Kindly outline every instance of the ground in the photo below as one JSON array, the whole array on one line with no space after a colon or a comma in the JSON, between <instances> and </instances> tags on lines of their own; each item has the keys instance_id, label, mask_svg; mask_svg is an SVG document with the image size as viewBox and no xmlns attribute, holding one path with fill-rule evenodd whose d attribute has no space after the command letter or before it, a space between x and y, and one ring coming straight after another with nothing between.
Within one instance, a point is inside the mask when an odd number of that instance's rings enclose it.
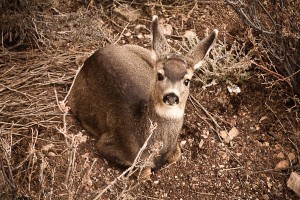
<instances>
[{"instance_id":1,"label":"ground","mask_svg":"<svg viewBox=\"0 0 300 200\"><path fill-rule=\"evenodd\" d=\"M247 39L249 29L243 26L232 10L220 1L214 3L200 2L197 5L193 3L176 8L148 2L144 9L139 3L130 5L134 8L142 8L143 16L136 20L125 19L127 15L117 10L106 2L87 6L78 2L55 7L53 18L48 25L56 36L51 47L34 50L24 49L17 51L4 50L0 57L0 93L0 139L1 144L0 199L192 199L298 199L295 193L287 187L287 181L291 172L300 170L299 150L300 144L300 127L299 104L288 85L248 62L254 58L250 56L251 46ZM94 50L111 42L136 44L149 48L149 27L152 14L157 14L163 23L173 27L173 34L167 37L171 45L184 51L186 47L182 37L186 30L192 30L201 38L208 32L215 28L220 29L219 42L207 60L206 68L197 72L191 84L190 97L187 104L184 125L178 142L182 149L182 157L178 162L163 167L152 174L150 180L142 181L127 177L123 169L101 158L95 149L96 139L83 130L62 102L68 91L78 68ZM246 41L244 46L234 45L234 41ZM240 93L230 92L231 87L239 87ZM129 4L120 0L114 6ZM225 137L232 132L234 137L229 139ZM283 166L277 165L284 162L288 164ZM92 31L93 36L85 28Z\"/></svg>"}]
</instances>

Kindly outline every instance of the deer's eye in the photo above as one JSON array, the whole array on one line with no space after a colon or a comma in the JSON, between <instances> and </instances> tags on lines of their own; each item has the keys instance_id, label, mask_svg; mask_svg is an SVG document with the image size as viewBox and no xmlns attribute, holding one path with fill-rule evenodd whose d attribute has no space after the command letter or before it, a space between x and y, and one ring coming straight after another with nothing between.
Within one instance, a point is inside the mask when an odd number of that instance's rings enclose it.
<instances>
[{"instance_id":1,"label":"deer's eye","mask_svg":"<svg viewBox=\"0 0 300 200\"><path fill-rule=\"evenodd\" d=\"M164 76L160 73L157 74L157 79L158 81L162 81L164 78Z\"/></svg>"},{"instance_id":2,"label":"deer's eye","mask_svg":"<svg viewBox=\"0 0 300 200\"><path fill-rule=\"evenodd\" d=\"M189 79L185 79L184 81L184 85L187 86L188 86L188 85L190 81Z\"/></svg>"}]
</instances>

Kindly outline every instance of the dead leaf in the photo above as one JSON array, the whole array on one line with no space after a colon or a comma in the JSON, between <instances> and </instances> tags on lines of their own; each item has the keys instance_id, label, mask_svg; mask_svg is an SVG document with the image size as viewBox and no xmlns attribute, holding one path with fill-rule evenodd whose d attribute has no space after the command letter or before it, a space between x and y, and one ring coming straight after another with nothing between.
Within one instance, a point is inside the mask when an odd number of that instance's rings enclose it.
<instances>
[{"instance_id":1,"label":"dead leaf","mask_svg":"<svg viewBox=\"0 0 300 200\"><path fill-rule=\"evenodd\" d=\"M269 118L266 116L265 116L261 117L261 119L259 120L259 124L260 123L265 120Z\"/></svg>"},{"instance_id":2,"label":"dead leaf","mask_svg":"<svg viewBox=\"0 0 300 200\"><path fill-rule=\"evenodd\" d=\"M285 158L285 154L284 156L283 152L281 152L277 154L276 157L280 159L284 159Z\"/></svg>"},{"instance_id":3,"label":"dead leaf","mask_svg":"<svg viewBox=\"0 0 300 200\"><path fill-rule=\"evenodd\" d=\"M219 134L221 138L225 139L229 136L228 135L227 131L220 131L220 134Z\"/></svg>"},{"instance_id":4,"label":"dead leaf","mask_svg":"<svg viewBox=\"0 0 300 200\"><path fill-rule=\"evenodd\" d=\"M289 161L287 160L282 160L284 161L280 161L275 167L275 169L279 170L283 170L288 168L289 166Z\"/></svg>"},{"instance_id":5,"label":"dead leaf","mask_svg":"<svg viewBox=\"0 0 300 200\"><path fill-rule=\"evenodd\" d=\"M300 175L298 173L294 172L292 172L287 182L287 186L295 192L298 196L299 198L300 196Z\"/></svg>"},{"instance_id":6,"label":"dead leaf","mask_svg":"<svg viewBox=\"0 0 300 200\"><path fill-rule=\"evenodd\" d=\"M293 163L295 160L296 162L296 157L294 153L289 153L288 156L289 160Z\"/></svg>"},{"instance_id":7,"label":"dead leaf","mask_svg":"<svg viewBox=\"0 0 300 200\"><path fill-rule=\"evenodd\" d=\"M281 145L280 144L276 144L275 147L276 150L282 150L283 149Z\"/></svg>"},{"instance_id":8,"label":"dead leaf","mask_svg":"<svg viewBox=\"0 0 300 200\"><path fill-rule=\"evenodd\" d=\"M223 137L224 142L226 143L230 143L233 139L235 137L239 134L239 132L236 127L233 127L229 132L229 133L226 131L220 131L220 133L219 134L222 139Z\"/></svg>"}]
</instances>

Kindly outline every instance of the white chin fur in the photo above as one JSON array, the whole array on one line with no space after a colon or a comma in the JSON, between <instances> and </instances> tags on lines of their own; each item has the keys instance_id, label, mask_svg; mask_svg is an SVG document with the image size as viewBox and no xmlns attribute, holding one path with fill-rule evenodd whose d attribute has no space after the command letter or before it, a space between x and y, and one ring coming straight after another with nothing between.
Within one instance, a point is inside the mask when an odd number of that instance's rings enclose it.
<instances>
[{"instance_id":1,"label":"white chin fur","mask_svg":"<svg viewBox=\"0 0 300 200\"><path fill-rule=\"evenodd\" d=\"M160 117L168 119L178 119L183 117L184 113L184 109L182 109L178 106L157 106L155 107L156 115L157 113Z\"/></svg>"}]
</instances>

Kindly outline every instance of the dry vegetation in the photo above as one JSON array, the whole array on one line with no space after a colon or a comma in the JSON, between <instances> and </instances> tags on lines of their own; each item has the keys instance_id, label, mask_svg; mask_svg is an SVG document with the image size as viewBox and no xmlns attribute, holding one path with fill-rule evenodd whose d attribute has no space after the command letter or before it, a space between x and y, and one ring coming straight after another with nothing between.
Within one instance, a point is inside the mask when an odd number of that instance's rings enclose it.
<instances>
[{"instance_id":1,"label":"dry vegetation","mask_svg":"<svg viewBox=\"0 0 300 200\"><path fill-rule=\"evenodd\" d=\"M300 125L299 107L300 69L299 19L300 1L221 1L176 1L168 0L146 1L139 0L131 1L124 0L114 1L55 1L5 0L0 2L1 53L0 58L0 199L154 199L229 199L292 199L297 198L294 193L286 187L286 180L292 171L299 171ZM220 30L219 41L196 76L193 85L185 123L180 142L183 149L183 156L180 162L166 167L155 174L151 182L142 182L128 178L134 168L127 169L126 173L99 157L94 149L95 139L84 132L68 112L63 102L77 70L88 56L96 49L110 43L129 43L149 47L149 25L152 14L156 14L163 19L162 23L170 25L173 31L168 37L173 47L184 52L198 40L190 33L197 33L200 38L215 27ZM236 126L240 133L236 140L226 143L219 131L230 130ZM289 162L283 170L274 169L276 164L292 153L297 157ZM227 88L241 88L241 93L237 94L228 92ZM276 157L280 153L284 153L283 158ZM128 7L134 11L129 13ZM191 31L188 35L185 30Z\"/></svg>"}]
</instances>

